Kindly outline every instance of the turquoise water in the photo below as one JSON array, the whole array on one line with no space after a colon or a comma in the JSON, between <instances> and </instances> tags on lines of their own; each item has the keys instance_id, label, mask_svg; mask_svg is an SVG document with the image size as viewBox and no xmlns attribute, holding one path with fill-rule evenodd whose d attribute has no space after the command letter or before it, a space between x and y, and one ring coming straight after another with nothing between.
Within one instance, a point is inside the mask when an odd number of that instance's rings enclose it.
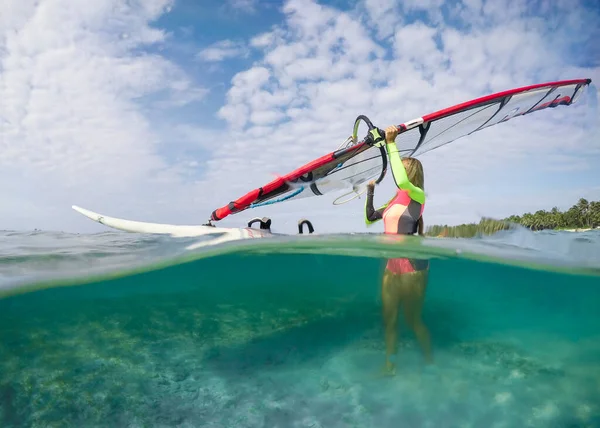
<instances>
[{"instance_id":1,"label":"turquoise water","mask_svg":"<svg viewBox=\"0 0 600 428\"><path fill-rule=\"evenodd\" d=\"M600 427L600 233L531 233L517 229L488 238L467 240L433 239L388 242L377 236L334 236L249 240L191 252L185 249L196 240L118 233L90 235L3 232L0 253L0 427L442 427ZM423 317L431 333L435 364L426 367L414 337L400 319L396 377L381 376L384 352L380 289L385 256L416 255L432 259Z\"/></svg>"}]
</instances>

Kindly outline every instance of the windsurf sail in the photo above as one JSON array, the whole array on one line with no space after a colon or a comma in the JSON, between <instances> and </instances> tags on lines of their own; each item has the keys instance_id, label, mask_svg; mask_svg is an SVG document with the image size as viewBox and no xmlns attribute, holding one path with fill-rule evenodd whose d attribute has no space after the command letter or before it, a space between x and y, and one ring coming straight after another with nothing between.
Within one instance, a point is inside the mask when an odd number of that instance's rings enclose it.
<instances>
[{"instance_id":1,"label":"windsurf sail","mask_svg":"<svg viewBox=\"0 0 600 428\"><path fill-rule=\"evenodd\" d=\"M375 129L369 119L364 116L359 116L355 122L353 135L335 151L325 155L283 176L279 177L263 186L249 192L245 195L223 207L216 210L211 214L211 220L216 221L220 220L231 214L250 208L306 197L323 195L344 189L357 190L359 185L373 179L378 183L384 178L387 168L387 156L383 143L383 139L375 140L371 134L361 141L357 141L357 135L358 127L361 121L366 122L370 129Z\"/></svg>"},{"instance_id":2,"label":"windsurf sail","mask_svg":"<svg viewBox=\"0 0 600 428\"><path fill-rule=\"evenodd\" d=\"M232 214L251 208L305 197L327 195L344 189L359 195L365 188L365 183L374 179L378 184L385 176L388 162L383 139L384 131L374 126L366 116L360 115L355 122L352 136L337 150L321 157L248 193L211 213L211 220L218 221ZM396 143L402 157L417 156L485 128L534 112L563 105L569 106L578 99L584 88L591 83L591 79L574 79L532 85L496 93L469 101L420 117L397 126L398 132ZM358 141L357 130L361 120L367 124L369 131L364 140Z\"/></svg>"},{"instance_id":3,"label":"windsurf sail","mask_svg":"<svg viewBox=\"0 0 600 428\"><path fill-rule=\"evenodd\" d=\"M591 79L576 79L532 85L501 92L482 97L435 112L413 120L398 126L399 134L396 140L401 156L417 156L480 130L509 120L515 117L522 116L549 108L554 108L560 105L568 106L577 100L585 88L591 83Z\"/></svg>"}]
</instances>

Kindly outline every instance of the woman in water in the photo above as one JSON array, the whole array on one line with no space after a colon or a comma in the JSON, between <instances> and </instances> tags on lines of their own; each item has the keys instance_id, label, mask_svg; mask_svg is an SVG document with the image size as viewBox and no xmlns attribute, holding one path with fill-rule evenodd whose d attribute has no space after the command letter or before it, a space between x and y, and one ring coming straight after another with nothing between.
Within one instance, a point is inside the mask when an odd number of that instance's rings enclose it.
<instances>
[{"instance_id":1,"label":"woman in water","mask_svg":"<svg viewBox=\"0 0 600 428\"><path fill-rule=\"evenodd\" d=\"M395 373L394 365L389 358L397 352L397 321L399 308L402 307L407 325L413 330L428 363L432 362L430 338L429 332L422 319L422 310L428 277L429 261L425 260L401 258L388 259L383 277L382 286L383 317L385 328L386 355L385 368L390 375ZM383 218L385 234L406 235L423 234L423 222L422 215L425 203L423 166L416 158L401 159L395 141L398 131L395 126L390 126L385 131L386 148L395 182L398 188L395 196L386 204L377 210L373 208L374 182L369 182L365 211L365 222L369 225Z\"/></svg>"}]
</instances>

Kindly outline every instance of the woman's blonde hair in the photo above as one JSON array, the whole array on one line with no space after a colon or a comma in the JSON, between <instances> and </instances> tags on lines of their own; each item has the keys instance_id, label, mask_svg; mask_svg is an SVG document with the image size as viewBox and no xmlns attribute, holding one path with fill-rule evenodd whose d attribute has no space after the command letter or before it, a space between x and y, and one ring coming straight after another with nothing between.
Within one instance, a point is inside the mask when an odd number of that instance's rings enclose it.
<instances>
[{"instance_id":1,"label":"woman's blonde hair","mask_svg":"<svg viewBox=\"0 0 600 428\"><path fill-rule=\"evenodd\" d=\"M424 174L423 167L420 161L416 158L409 157L407 158L401 159L406 170L408 178L413 185L419 187L424 191ZM418 235L424 236L424 223L423 218L424 217L420 216L418 222Z\"/></svg>"},{"instance_id":2,"label":"woman's blonde hair","mask_svg":"<svg viewBox=\"0 0 600 428\"><path fill-rule=\"evenodd\" d=\"M415 186L420 187L424 192L424 174L423 167L421 163L418 159L410 157L402 158L402 162L406 170L407 176L411 183Z\"/></svg>"}]
</instances>

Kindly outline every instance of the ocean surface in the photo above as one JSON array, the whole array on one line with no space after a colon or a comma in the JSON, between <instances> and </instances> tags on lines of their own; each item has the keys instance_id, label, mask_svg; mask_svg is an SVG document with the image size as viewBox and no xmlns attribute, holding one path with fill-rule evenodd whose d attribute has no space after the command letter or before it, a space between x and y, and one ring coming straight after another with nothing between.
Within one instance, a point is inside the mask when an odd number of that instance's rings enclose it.
<instances>
[{"instance_id":1,"label":"ocean surface","mask_svg":"<svg viewBox=\"0 0 600 428\"><path fill-rule=\"evenodd\" d=\"M113 232L85 235L44 232L0 232L0 427L376 427L565 427L600 427L600 230L576 233L516 229L474 239L412 238L391 241L380 235L309 235L239 241L189 250L200 239ZM396 376L382 376L385 351L381 307L381 280L387 257L430 258L430 270L423 313L433 343L433 365L426 365L416 341L400 315Z\"/></svg>"}]
</instances>

